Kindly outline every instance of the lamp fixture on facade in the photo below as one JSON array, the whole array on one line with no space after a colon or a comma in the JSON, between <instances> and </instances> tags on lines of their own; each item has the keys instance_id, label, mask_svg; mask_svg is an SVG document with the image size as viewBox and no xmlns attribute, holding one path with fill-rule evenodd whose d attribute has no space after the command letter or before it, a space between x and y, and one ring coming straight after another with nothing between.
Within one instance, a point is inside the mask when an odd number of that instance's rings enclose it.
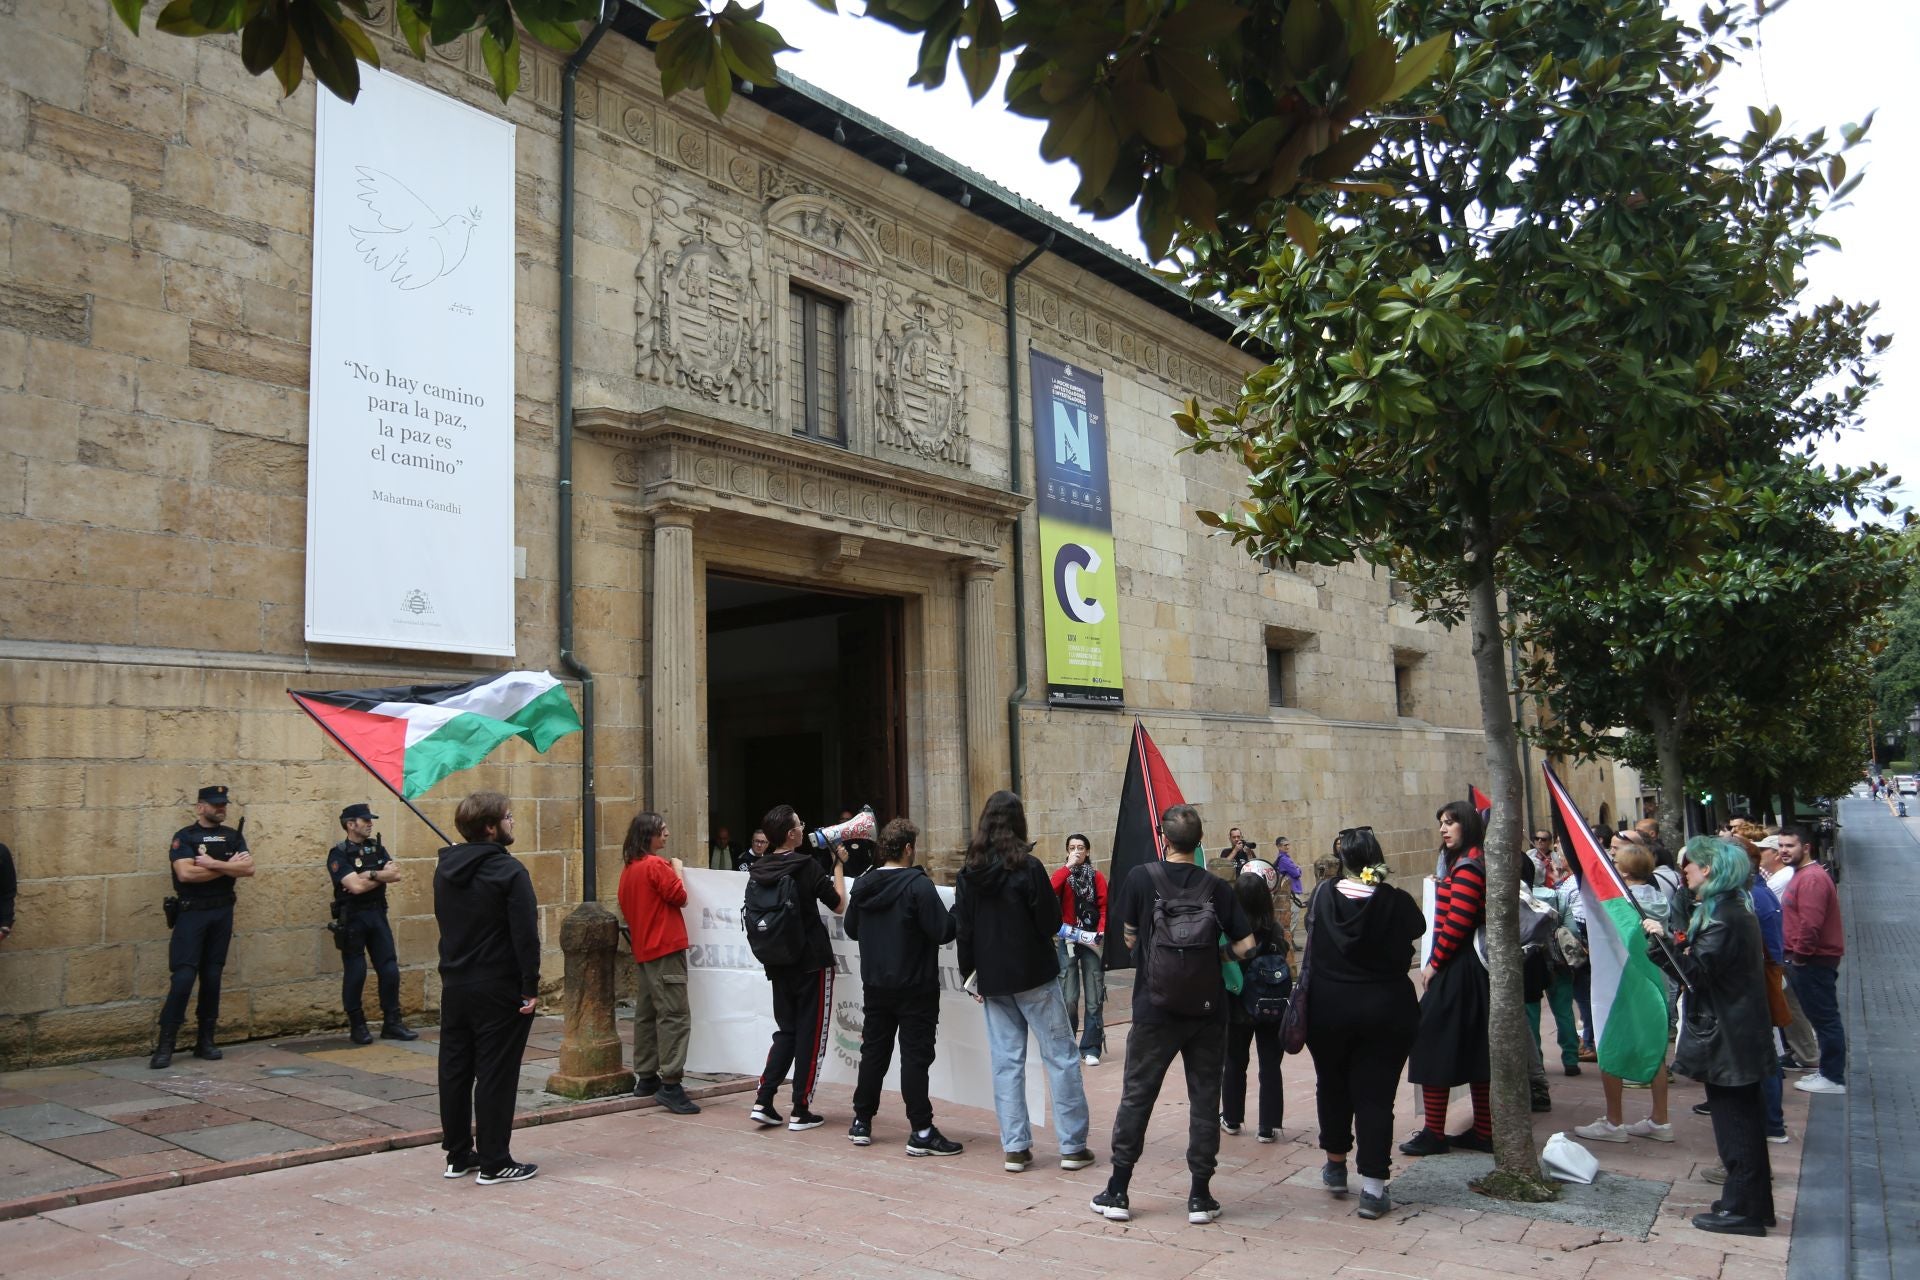
<instances>
[{"instance_id":1,"label":"lamp fixture on facade","mask_svg":"<svg viewBox=\"0 0 1920 1280\"><path fill-rule=\"evenodd\" d=\"M847 138L842 122L836 120L832 133L832 139L836 144L845 145Z\"/></svg>"},{"instance_id":2,"label":"lamp fixture on facade","mask_svg":"<svg viewBox=\"0 0 1920 1280\"><path fill-rule=\"evenodd\" d=\"M903 151L893 168L894 172L899 175L904 176L908 173L908 161Z\"/></svg>"}]
</instances>

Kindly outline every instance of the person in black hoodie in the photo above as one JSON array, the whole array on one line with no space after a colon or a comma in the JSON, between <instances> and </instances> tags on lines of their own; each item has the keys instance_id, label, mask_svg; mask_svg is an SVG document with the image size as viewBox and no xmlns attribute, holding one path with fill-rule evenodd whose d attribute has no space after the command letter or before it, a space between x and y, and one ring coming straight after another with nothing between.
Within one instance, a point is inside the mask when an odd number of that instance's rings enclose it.
<instances>
[{"instance_id":1,"label":"person in black hoodie","mask_svg":"<svg viewBox=\"0 0 1920 1280\"><path fill-rule=\"evenodd\" d=\"M514 817L507 796L485 790L468 796L458 807L454 824L467 842L440 850L434 878L434 908L439 930L439 972L442 980L439 1091L447 1179L477 1172L480 1185L533 1178L538 1166L516 1162L509 1152L517 1080L538 997L540 952L536 897L527 870L508 851L514 840Z\"/></svg>"},{"instance_id":2,"label":"person in black hoodie","mask_svg":"<svg viewBox=\"0 0 1920 1280\"><path fill-rule=\"evenodd\" d=\"M877 841L881 864L855 881L844 920L846 935L859 943L863 997L863 1036L849 1139L854 1145L868 1146L882 1084L891 1063L896 1031L901 1053L900 1087L911 1129L906 1148L908 1156L954 1156L964 1147L944 1137L934 1125L928 1072L934 1059L940 999L937 959L940 946L955 939L957 926L928 874L913 864L919 831L909 820L895 817L881 832Z\"/></svg>"},{"instance_id":3,"label":"person in black hoodie","mask_svg":"<svg viewBox=\"0 0 1920 1280\"><path fill-rule=\"evenodd\" d=\"M1309 905L1302 982L1308 982L1306 1045L1314 1061L1321 1147L1328 1157L1322 1171L1323 1185L1336 1196L1347 1194L1347 1158L1357 1140L1362 1192L1358 1216L1375 1220L1392 1208L1387 1192L1393 1125L1394 1095L1419 1027L1419 1007L1409 975L1418 939L1427 931L1424 914L1411 896L1388 882L1384 856L1370 827L1342 830L1335 844L1341 875L1318 886Z\"/></svg>"},{"instance_id":4,"label":"person in black hoodie","mask_svg":"<svg viewBox=\"0 0 1920 1280\"><path fill-rule=\"evenodd\" d=\"M1059 983L1054 940L1061 924L1060 903L1044 866L1032 855L1023 803L1013 792L997 791L984 804L955 886L958 961L975 999L984 1005L1005 1170L1019 1173L1032 1165L1031 1134L1025 1094L1025 1064L1029 1030L1038 1042L1049 1079L1063 1170L1079 1170L1095 1162L1086 1145L1090 1122L1079 1057Z\"/></svg>"},{"instance_id":5,"label":"person in black hoodie","mask_svg":"<svg viewBox=\"0 0 1920 1280\"><path fill-rule=\"evenodd\" d=\"M828 1032L835 964L825 923L811 905L815 901L841 916L847 910L844 845L832 846L833 870L831 880L801 843L806 826L790 805L779 805L767 813L761 826L775 851L755 860L748 871L750 885L776 884L789 876L794 880L794 900L801 906L799 926L801 932L800 959L794 964L763 964L772 991L772 1009L776 1024L750 1118L762 1127L776 1127L784 1123L774 1106L774 1096L791 1068L793 1075L793 1105L790 1119L784 1121L791 1132L819 1127L825 1119L810 1110Z\"/></svg>"}]
</instances>

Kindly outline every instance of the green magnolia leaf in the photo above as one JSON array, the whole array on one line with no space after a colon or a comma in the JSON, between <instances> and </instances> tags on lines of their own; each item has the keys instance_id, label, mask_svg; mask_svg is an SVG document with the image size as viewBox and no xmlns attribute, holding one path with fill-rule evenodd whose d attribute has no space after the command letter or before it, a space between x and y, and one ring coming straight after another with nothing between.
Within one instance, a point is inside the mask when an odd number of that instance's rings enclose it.
<instances>
[{"instance_id":1,"label":"green magnolia leaf","mask_svg":"<svg viewBox=\"0 0 1920 1280\"><path fill-rule=\"evenodd\" d=\"M1321 0L1291 0L1282 21L1281 39L1288 66L1298 74L1308 71L1320 58L1327 25L1323 20Z\"/></svg>"},{"instance_id":2,"label":"green magnolia leaf","mask_svg":"<svg viewBox=\"0 0 1920 1280\"><path fill-rule=\"evenodd\" d=\"M268 5L246 25L242 34L242 63L252 75L260 75L273 68L281 56L289 33L283 10L277 5Z\"/></svg>"},{"instance_id":3,"label":"green magnolia leaf","mask_svg":"<svg viewBox=\"0 0 1920 1280\"><path fill-rule=\"evenodd\" d=\"M1283 217L1287 236L1310 258L1317 253L1320 241L1320 230L1313 217L1297 205L1289 205ZM1364 392L1364 386L1359 389Z\"/></svg>"},{"instance_id":4,"label":"green magnolia leaf","mask_svg":"<svg viewBox=\"0 0 1920 1280\"><path fill-rule=\"evenodd\" d=\"M1238 117L1239 110L1225 81L1216 67L1206 57L1177 49L1155 50L1154 63L1163 86L1182 110L1216 123L1229 123Z\"/></svg>"},{"instance_id":5,"label":"green magnolia leaf","mask_svg":"<svg viewBox=\"0 0 1920 1280\"><path fill-rule=\"evenodd\" d=\"M1213 45L1234 33L1248 16L1247 11L1222 0L1191 0L1186 5L1162 21L1155 32L1159 39L1168 43L1198 49Z\"/></svg>"},{"instance_id":6,"label":"green magnolia leaf","mask_svg":"<svg viewBox=\"0 0 1920 1280\"><path fill-rule=\"evenodd\" d=\"M357 97L359 82L359 64L348 41L324 14L310 6L290 6L288 11L292 35L297 36L316 80L341 99L352 103Z\"/></svg>"},{"instance_id":7,"label":"green magnolia leaf","mask_svg":"<svg viewBox=\"0 0 1920 1280\"><path fill-rule=\"evenodd\" d=\"M1374 34L1367 39L1355 57L1346 82L1344 98L1347 109L1354 112L1364 111L1384 99L1393 83L1396 61L1394 45Z\"/></svg>"},{"instance_id":8,"label":"green magnolia leaf","mask_svg":"<svg viewBox=\"0 0 1920 1280\"><path fill-rule=\"evenodd\" d=\"M1230 174L1249 175L1268 168L1272 163L1276 152L1293 127L1292 120L1270 116L1253 123L1236 140L1225 158L1224 167Z\"/></svg>"},{"instance_id":9,"label":"green magnolia leaf","mask_svg":"<svg viewBox=\"0 0 1920 1280\"><path fill-rule=\"evenodd\" d=\"M378 50L364 29L352 17L343 17L333 27L344 40L357 60L377 68L381 65Z\"/></svg>"},{"instance_id":10,"label":"green magnolia leaf","mask_svg":"<svg viewBox=\"0 0 1920 1280\"><path fill-rule=\"evenodd\" d=\"M192 0L171 0L156 18L156 29L170 35L186 37L197 37L213 34L213 30L192 15Z\"/></svg>"},{"instance_id":11,"label":"green magnolia leaf","mask_svg":"<svg viewBox=\"0 0 1920 1280\"><path fill-rule=\"evenodd\" d=\"M291 96L298 88L304 75L305 51L297 32L290 27L286 32L279 56L273 64L274 73L282 88L283 96Z\"/></svg>"},{"instance_id":12,"label":"green magnolia leaf","mask_svg":"<svg viewBox=\"0 0 1920 1280\"><path fill-rule=\"evenodd\" d=\"M560 20L548 20L530 15L523 4L516 12L521 25L531 37L543 45L568 52L578 49L583 41L583 32L576 22Z\"/></svg>"},{"instance_id":13,"label":"green magnolia leaf","mask_svg":"<svg viewBox=\"0 0 1920 1280\"><path fill-rule=\"evenodd\" d=\"M497 93L503 102L510 100L518 87L520 75L520 50L517 30L504 46L489 28L481 33L481 49L483 60Z\"/></svg>"},{"instance_id":14,"label":"green magnolia leaf","mask_svg":"<svg viewBox=\"0 0 1920 1280\"><path fill-rule=\"evenodd\" d=\"M405 0L397 0L396 15L401 34L413 56L418 59L424 59L428 28L427 20Z\"/></svg>"},{"instance_id":15,"label":"green magnolia leaf","mask_svg":"<svg viewBox=\"0 0 1920 1280\"><path fill-rule=\"evenodd\" d=\"M1188 131L1171 96L1156 86L1143 82L1129 87L1120 100L1120 105L1137 133L1153 146L1165 148L1177 147L1187 139Z\"/></svg>"},{"instance_id":16,"label":"green magnolia leaf","mask_svg":"<svg viewBox=\"0 0 1920 1280\"><path fill-rule=\"evenodd\" d=\"M732 79L725 58L709 56L703 87L703 96L709 111L717 118L724 115L732 95Z\"/></svg>"},{"instance_id":17,"label":"green magnolia leaf","mask_svg":"<svg viewBox=\"0 0 1920 1280\"><path fill-rule=\"evenodd\" d=\"M148 0L112 0L114 10L132 33L138 36L141 17Z\"/></svg>"},{"instance_id":18,"label":"green magnolia leaf","mask_svg":"<svg viewBox=\"0 0 1920 1280\"><path fill-rule=\"evenodd\" d=\"M1444 32L1426 40L1397 60L1391 82L1384 94L1383 101L1396 101L1427 82L1447 50L1453 38L1451 32Z\"/></svg>"}]
</instances>

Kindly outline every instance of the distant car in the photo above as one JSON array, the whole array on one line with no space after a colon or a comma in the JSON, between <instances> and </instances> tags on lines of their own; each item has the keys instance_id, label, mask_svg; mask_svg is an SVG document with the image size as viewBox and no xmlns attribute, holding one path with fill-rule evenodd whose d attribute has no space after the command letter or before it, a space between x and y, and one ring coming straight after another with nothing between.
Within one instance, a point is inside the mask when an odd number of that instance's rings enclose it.
<instances>
[{"instance_id":1,"label":"distant car","mask_svg":"<svg viewBox=\"0 0 1920 1280\"><path fill-rule=\"evenodd\" d=\"M1903 775L1897 778L1897 790L1900 795L1913 795L1920 794L1920 779L1913 775Z\"/></svg>"}]
</instances>

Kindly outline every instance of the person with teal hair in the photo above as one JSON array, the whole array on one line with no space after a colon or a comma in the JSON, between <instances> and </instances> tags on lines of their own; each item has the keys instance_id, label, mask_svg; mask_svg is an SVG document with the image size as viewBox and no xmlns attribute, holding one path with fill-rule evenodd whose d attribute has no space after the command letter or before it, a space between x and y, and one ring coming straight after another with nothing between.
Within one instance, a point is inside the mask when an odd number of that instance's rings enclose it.
<instances>
[{"instance_id":1,"label":"person with teal hair","mask_svg":"<svg viewBox=\"0 0 1920 1280\"><path fill-rule=\"evenodd\" d=\"M1775 1221L1761 1084L1775 1065L1764 969L1765 947L1747 888L1752 864L1740 846L1719 838L1695 837L1682 850L1684 876L1697 904L1690 920L1684 951L1654 945L1651 958L1683 983L1679 1039L1672 1068L1704 1082L1717 1146L1727 1177L1722 1198L1691 1222L1698 1230L1761 1237ZM1657 940L1671 931L1649 917L1641 922L1650 939Z\"/></svg>"}]
</instances>

